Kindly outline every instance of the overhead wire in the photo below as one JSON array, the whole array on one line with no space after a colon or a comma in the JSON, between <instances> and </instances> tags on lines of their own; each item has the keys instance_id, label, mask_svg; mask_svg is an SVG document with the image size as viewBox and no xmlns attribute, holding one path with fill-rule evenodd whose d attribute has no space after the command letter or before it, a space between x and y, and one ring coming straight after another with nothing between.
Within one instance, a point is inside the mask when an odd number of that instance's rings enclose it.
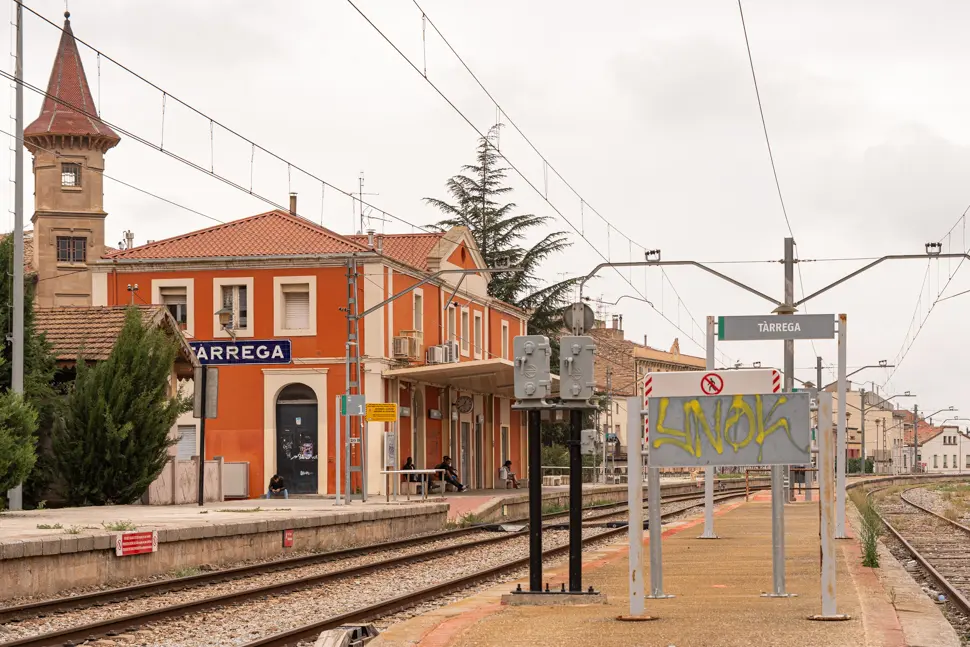
<instances>
[{"instance_id":1,"label":"overhead wire","mask_svg":"<svg viewBox=\"0 0 970 647\"><path fill-rule=\"evenodd\" d=\"M421 68L410 59L360 8L353 0L346 1L384 40L461 118L486 144L501 154L467 115L429 78L423 73ZM566 224L602 259L607 263L612 263L610 259L597 247L584 234L548 197L547 193L526 176L506 155L502 154L503 160L559 217ZM705 348L703 344L682 328L661 310L650 304L651 308L661 316L670 325L685 335L698 347ZM611 266L615 273L632 287L642 298L647 299L632 282L617 268ZM598 215L607 225L609 229L618 230L590 206L588 201L584 201L585 206ZM547 160L539 154L546 168L550 167ZM578 197L583 198L570 185L569 187ZM428 23L441 35L429 18ZM718 350L722 357L728 357L722 351ZM488 94L489 98L498 106L497 102ZM469 67L462 60L462 64L470 71ZM428 14L422 11L426 19ZM478 82L484 91L484 86ZM506 117L508 112L503 111ZM415 4L420 11L420 6Z\"/></svg>"}]
</instances>

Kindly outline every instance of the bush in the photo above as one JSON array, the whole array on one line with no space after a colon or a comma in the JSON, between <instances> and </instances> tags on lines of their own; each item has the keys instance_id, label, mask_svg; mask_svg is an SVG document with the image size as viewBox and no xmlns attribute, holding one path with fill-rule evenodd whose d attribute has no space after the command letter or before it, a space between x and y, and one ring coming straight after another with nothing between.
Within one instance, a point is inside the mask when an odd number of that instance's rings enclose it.
<instances>
[{"instance_id":1,"label":"bush","mask_svg":"<svg viewBox=\"0 0 970 647\"><path fill-rule=\"evenodd\" d=\"M168 448L176 441L168 435L178 416L189 408L188 401L170 393L170 375L177 352L176 344L160 329L144 325L138 308L129 308L124 326L108 359L89 368L81 357L73 389L69 394L64 416L55 429L55 455L65 486L68 503L72 505L129 504L139 499L158 475L168 460Z\"/></svg>"},{"instance_id":2,"label":"bush","mask_svg":"<svg viewBox=\"0 0 970 647\"><path fill-rule=\"evenodd\" d=\"M864 500L859 508L862 521L862 527L861 538L863 546L863 566L874 568L879 568L878 549L877 551L878 540L882 533L882 522L877 512L868 500Z\"/></svg>"},{"instance_id":3,"label":"bush","mask_svg":"<svg viewBox=\"0 0 970 647\"><path fill-rule=\"evenodd\" d=\"M37 411L26 402L21 395L7 391L0 394L0 494L5 494L7 490L23 482L31 472L36 461L35 451L37 424Z\"/></svg>"}]
</instances>

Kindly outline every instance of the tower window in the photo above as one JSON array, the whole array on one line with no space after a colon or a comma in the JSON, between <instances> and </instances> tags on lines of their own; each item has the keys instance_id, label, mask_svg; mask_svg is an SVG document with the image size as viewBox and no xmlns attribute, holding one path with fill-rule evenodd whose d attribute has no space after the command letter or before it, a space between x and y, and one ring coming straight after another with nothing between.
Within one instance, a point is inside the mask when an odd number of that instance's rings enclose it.
<instances>
[{"instance_id":1,"label":"tower window","mask_svg":"<svg viewBox=\"0 0 970 647\"><path fill-rule=\"evenodd\" d=\"M67 187L81 187L81 165L77 163L62 163L62 186Z\"/></svg>"},{"instance_id":2,"label":"tower window","mask_svg":"<svg viewBox=\"0 0 970 647\"><path fill-rule=\"evenodd\" d=\"M86 263L86 237L66 237L58 236L56 240L57 262L68 263Z\"/></svg>"}]
</instances>

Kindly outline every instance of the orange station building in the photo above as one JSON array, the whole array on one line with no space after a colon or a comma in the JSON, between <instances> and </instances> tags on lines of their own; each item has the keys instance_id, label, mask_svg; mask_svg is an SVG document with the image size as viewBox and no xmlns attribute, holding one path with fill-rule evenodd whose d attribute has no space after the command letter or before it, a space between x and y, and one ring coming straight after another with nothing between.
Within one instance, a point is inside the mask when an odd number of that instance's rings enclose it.
<instances>
[{"instance_id":1,"label":"orange station building","mask_svg":"<svg viewBox=\"0 0 970 647\"><path fill-rule=\"evenodd\" d=\"M484 261L467 229L457 228L444 233L404 235L341 235L296 215L296 196L291 196L291 212L273 211L138 246L106 247L102 176L108 153L121 139L98 119L77 48L67 20L40 117L26 129L25 144L33 155L36 192L29 256L37 282L38 307L83 308L132 304L166 305L202 363L220 363L218 417L206 422L205 456L248 465L248 496L260 496L274 472L285 476L290 493L334 494L338 451L342 470L347 469L335 427L335 400L348 389L345 378L349 262L357 266L353 284L360 313L441 270L484 268ZM488 274L443 275L369 313L360 321L358 346L362 371L361 390L368 401L400 404L396 468L412 455L418 468L435 466L444 454L452 456L463 482L475 488L493 488L501 462L509 458L523 476L527 465L524 417L511 409L513 384L512 337L526 333L527 312L487 296ZM393 424L366 422L367 493L384 493L384 434ZM172 432L180 437L179 452L198 454L198 422L187 413Z\"/></svg>"}]
</instances>

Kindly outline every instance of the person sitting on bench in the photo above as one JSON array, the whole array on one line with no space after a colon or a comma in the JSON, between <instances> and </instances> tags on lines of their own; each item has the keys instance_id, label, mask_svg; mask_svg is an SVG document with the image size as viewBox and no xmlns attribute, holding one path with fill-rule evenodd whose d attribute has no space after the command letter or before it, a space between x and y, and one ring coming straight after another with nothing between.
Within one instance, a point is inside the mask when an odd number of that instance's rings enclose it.
<instances>
[{"instance_id":1,"label":"person sitting on bench","mask_svg":"<svg viewBox=\"0 0 970 647\"><path fill-rule=\"evenodd\" d=\"M513 488L518 489L519 487L519 483L514 472L512 472L512 463L510 460L506 460L499 472L499 476L500 480L506 483L511 482Z\"/></svg>"},{"instance_id":2,"label":"person sitting on bench","mask_svg":"<svg viewBox=\"0 0 970 647\"><path fill-rule=\"evenodd\" d=\"M460 493L468 488L459 482L457 473L451 463L451 458L448 456L444 456L441 464L437 465L435 469L444 471L443 477L446 484L454 486Z\"/></svg>"},{"instance_id":3,"label":"person sitting on bench","mask_svg":"<svg viewBox=\"0 0 970 647\"><path fill-rule=\"evenodd\" d=\"M275 495L279 495L281 492L284 499L288 499L288 491L285 486L283 478L277 474L274 474L270 480L268 490L266 495L266 499L271 499Z\"/></svg>"}]
</instances>

